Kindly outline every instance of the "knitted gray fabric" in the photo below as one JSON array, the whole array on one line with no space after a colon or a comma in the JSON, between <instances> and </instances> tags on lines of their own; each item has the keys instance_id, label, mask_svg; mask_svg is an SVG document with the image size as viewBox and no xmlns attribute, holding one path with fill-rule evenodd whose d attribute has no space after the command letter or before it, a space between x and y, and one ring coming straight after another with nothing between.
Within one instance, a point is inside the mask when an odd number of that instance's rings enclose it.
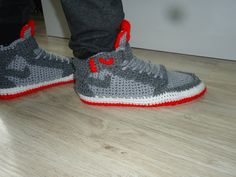
<instances>
[{"instance_id":1,"label":"knitted gray fabric","mask_svg":"<svg viewBox=\"0 0 236 177\"><path fill-rule=\"evenodd\" d=\"M73 80L73 71L71 61L69 58L54 55L45 51L39 47L34 38L26 33L24 39L18 39L8 46L4 47L0 45L0 98L10 98L16 96L21 96L21 94L25 94L40 88L70 82Z\"/></svg>"},{"instance_id":2,"label":"knitted gray fabric","mask_svg":"<svg viewBox=\"0 0 236 177\"><path fill-rule=\"evenodd\" d=\"M166 102L177 101L176 99L172 100L171 94L174 93L176 98L178 98L178 93L183 95L182 91L187 91L198 86L202 83L199 78L192 74L174 71L167 71L163 65L155 65L140 59L134 56L128 42L126 42L126 32L121 39L119 47L115 50L111 52L100 53L86 60L80 60L75 58L73 61L76 69L75 77L76 81L75 89L83 101L90 104L105 105L119 105L150 106L162 104L165 102L159 102L158 97L166 94L168 98ZM187 95L186 97L180 98L184 99L195 96L203 92L202 88L193 95ZM157 99L157 102L148 103L148 99ZM145 98L146 103L137 103L137 101L141 100ZM100 62L102 58L103 62Z\"/></svg>"}]
</instances>

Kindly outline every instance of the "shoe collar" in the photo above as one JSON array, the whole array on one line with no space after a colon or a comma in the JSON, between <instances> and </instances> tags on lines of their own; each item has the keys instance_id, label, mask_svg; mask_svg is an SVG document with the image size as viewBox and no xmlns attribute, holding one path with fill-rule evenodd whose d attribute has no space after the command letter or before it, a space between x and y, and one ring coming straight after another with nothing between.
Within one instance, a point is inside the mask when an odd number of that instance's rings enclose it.
<instances>
[{"instance_id":1,"label":"shoe collar","mask_svg":"<svg viewBox=\"0 0 236 177\"><path fill-rule=\"evenodd\" d=\"M32 43L32 40L30 41L27 40L31 37L34 37L35 33L35 24L33 20L30 20L27 24L23 26L21 30L19 35L20 37L20 38L14 41L10 44L7 46L0 45L0 51L8 51L13 49L20 43L25 42ZM36 43L35 41L34 43Z\"/></svg>"},{"instance_id":2,"label":"shoe collar","mask_svg":"<svg viewBox=\"0 0 236 177\"><path fill-rule=\"evenodd\" d=\"M126 20L124 19L121 24L120 27L120 31L117 36L114 47L117 50L123 49L125 48L127 43L129 42L131 37L130 36L131 29L131 25L128 20Z\"/></svg>"},{"instance_id":3,"label":"shoe collar","mask_svg":"<svg viewBox=\"0 0 236 177\"><path fill-rule=\"evenodd\" d=\"M21 39L25 39L31 37L32 35L32 38L35 34L35 24L33 20L30 20L27 24L23 26L20 32L20 37Z\"/></svg>"}]
</instances>

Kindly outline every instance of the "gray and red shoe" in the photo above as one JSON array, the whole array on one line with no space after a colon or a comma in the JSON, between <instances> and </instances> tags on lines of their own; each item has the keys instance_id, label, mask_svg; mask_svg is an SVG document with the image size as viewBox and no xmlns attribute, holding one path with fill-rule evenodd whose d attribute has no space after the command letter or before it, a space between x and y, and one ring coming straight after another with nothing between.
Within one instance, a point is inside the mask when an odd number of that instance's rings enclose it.
<instances>
[{"instance_id":1,"label":"gray and red shoe","mask_svg":"<svg viewBox=\"0 0 236 177\"><path fill-rule=\"evenodd\" d=\"M114 51L110 52L105 52L99 53L85 60L74 59L73 61L76 69L75 77L76 81L75 89L83 102L91 105L114 106L139 106L143 107L175 105L193 100L203 95L206 91L206 86L198 77L193 74L189 73L173 71L169 71L162 65L156 65L146 61L139 59L135 56L133 54L129 44L130 34L130 25L128 21L124 20L121 25L121 30L117 38Z\"/></svg>"},{"instance_id":2,"label":"gray and red shoe","mask_svg":"<svg viewBox=\"0 0 236 177\"><path fill-rule=\"evenodd\" d=\"M28 24L23 27L21 31L20 38L12 43L8 46L0 46L0 99L9 99L25 95L45 88L63 84L71 83L74 81L72 64L70 59L65 57L58 56L47 52L39 47L33 36L34 32L34 24L32 20Z\"/></svg>"}]
</instances>

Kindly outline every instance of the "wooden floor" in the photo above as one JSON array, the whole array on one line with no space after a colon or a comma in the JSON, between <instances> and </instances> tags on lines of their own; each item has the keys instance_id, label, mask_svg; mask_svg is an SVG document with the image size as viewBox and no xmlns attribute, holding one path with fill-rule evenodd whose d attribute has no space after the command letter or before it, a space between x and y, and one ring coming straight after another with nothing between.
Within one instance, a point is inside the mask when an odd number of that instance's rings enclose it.
<instances>
[{"instance_id":1,"label":"wooden floor","mask_svg":"<svg viewBox=\"0 0 236 177\"><path fill-rule=\"evenodd\" d=\"M0 101L0 177L236 177L236 62L150 51L134 49L136 55L147 58L155 63L161 63L172 69L194 72L204 80L208 87L208 91L205 96L193 102L173 107L149 108L96 107L83 104L73 90L72 84L49 89L21 98L9 101ZM72 55L67 46L67 40L46 37L42 35L37 37L39 44L50 51L66 55Z\"/></svg>"}]
</instances>

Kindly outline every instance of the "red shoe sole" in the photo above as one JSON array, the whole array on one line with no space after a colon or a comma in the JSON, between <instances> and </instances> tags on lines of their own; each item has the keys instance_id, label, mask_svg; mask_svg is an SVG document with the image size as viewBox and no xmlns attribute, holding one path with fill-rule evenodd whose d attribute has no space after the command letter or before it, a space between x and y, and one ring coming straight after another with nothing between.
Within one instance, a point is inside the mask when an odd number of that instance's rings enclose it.
<instances>
[{"instance_id":1,"label":"red shoe sole","mask_svg":"<svg viewBox=\"0 0 236 177\"><path fill-rule=\"evenodd\" d=\"M12 94L0 95L0 99L2 99L7 100L16 98L20 97L33 93L37 92L44 89L57 86L67 84L76 82L73 80L68 80L70 81L65 81L49 84L45 85L35 88L21 92L14 94Z\"/></svg>"},{"instance_id":2,"label":"red shoe sole","mask_svg":"<svg viewBox=\"0 0 236 177\"><path fill-rule=\"evenodd\" d=\"M80 98L81 101L86 104L96 106L114 106L131 107L155 107L168 106L172 106L176 105L181 104L192 101L202 96L206 93L207 89L206 86L204 90L203 90L199 93L193 96L184 98L179 100L167 102L155 104L147 105L130 104L122 103L107 103L91 102Z\"/></svg>"}]
</instances>

